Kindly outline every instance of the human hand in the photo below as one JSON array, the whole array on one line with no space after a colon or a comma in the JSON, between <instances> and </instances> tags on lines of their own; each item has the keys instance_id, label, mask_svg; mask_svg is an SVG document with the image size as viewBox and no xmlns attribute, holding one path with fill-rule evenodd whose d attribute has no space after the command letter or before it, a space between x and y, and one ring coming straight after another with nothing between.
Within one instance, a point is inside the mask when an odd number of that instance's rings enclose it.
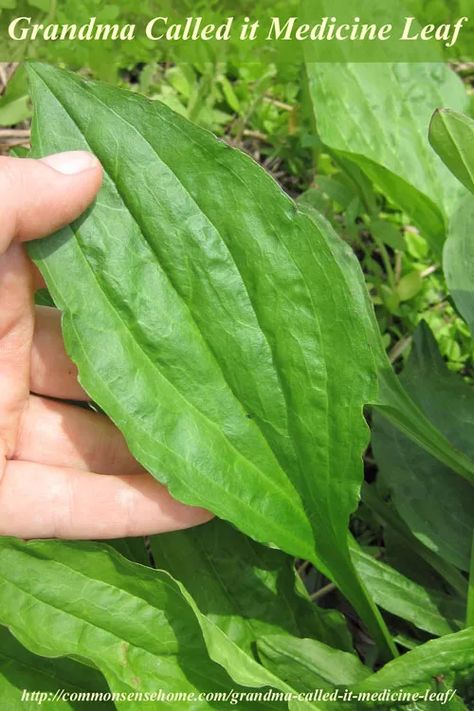
<instances>
[{"instance_id":1,"label":"human hand","mask_svg":"<svg viewBox=\"0 0 474 711\"><path fill-rule=\"evenodd\" d=\"M60 400L88 400L77 380L77 371L65 352L60 329L60 313L55 309L34 306L32 294L41 277L27 256L22 242L46 236L77 218L92 201L100 187L102 176L100 164L92 155L79 151L50 156L41 160L0 157L0 534L22 537L109 538L144 535L188 527L208 520L212 516L204 510L185 506L173 500L164 488L140 467L131 455L121 434L105 416Z\"/></svg>"}]
</instances>

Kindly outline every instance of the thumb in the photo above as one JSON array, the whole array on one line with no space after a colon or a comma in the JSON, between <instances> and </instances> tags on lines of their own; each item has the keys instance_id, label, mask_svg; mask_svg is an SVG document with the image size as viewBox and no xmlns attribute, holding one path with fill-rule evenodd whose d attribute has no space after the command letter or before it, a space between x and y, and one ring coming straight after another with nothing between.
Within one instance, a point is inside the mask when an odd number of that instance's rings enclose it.
<instances>
[{"instance_id":1,"label":"thumb","mask_svg":"<svg viewBox=\"0 0 474 711\"><path fill-rule=\"evenodd\" d=\"M13 240L30 240L50 234L77 218L93 200L100 188L102 177L102 170L98 160L91 154L84 151L72 151L56 154L37 160L5 157L0 159L0 220L2 227L0 235L0 254L4 252Z\"/></svg>"}]
</instances>

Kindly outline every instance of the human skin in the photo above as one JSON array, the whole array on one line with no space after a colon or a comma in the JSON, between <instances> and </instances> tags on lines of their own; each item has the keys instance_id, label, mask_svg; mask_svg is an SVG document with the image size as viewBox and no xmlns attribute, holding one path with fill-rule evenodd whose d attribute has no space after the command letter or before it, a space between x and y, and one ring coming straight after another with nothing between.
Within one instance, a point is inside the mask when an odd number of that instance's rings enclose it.
<instances>
[{"instance_id":1,"label":"human skin","mask_svg":"<svg viewBox=\"0 0 474 711\"><path fill-rule=\"evenodd\" d=\"M121 434L108 418L91 410L68 404L64 400L87 401L88 397L78 382L76 368L65 353L60 326L60 314L56 309L34 306L33 295L42 278L27 256L24 242L46 236L77 218L94 199L101 185L102 169L96 158L89 153L75 151L46 157L40 160L0 157L0 534L28 538L102 539L152 534L189 527L206 521L212 516L202 509L186 506L173 500L165 488L151 477L132 457Z\"/></svg>"}]
</instances>

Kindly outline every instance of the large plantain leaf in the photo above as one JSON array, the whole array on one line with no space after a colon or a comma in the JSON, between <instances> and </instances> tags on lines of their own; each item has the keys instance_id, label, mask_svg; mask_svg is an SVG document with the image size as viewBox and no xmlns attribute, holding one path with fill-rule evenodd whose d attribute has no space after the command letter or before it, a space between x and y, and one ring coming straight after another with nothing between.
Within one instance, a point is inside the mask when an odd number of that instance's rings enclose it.
<instances>
[{"instance_id":1,"label":"large plantain leaf","mask_svg":"<svg viewBox=\"0 0 474 711\"><path fill-rule=\"evenodd\" d=\"M239 679L247 686L272 686L286 691L290 688L239 649L231 640L199 613L192 599L184 589L166 573L129 562L108 546L90 543L39 541L27 543L9 538L0 538L0 624L8 625L15 635L30 651L43 656L71 656L87 660L103 673L112 691L119 692L133 691L156 692L161 684L168 692L185 692L228 691L236 687L235 680ZM192 709L225 708L228 704L197 699L188 706ZM118 709L139 709L141 704L124 699L117 702ZM234 680L212 659L217 656L232 672ZM275 703L273 708L282 709L282 705ZM243 702L245 708L252 706Z\"/></svg>"},{"instance_id":2,"label":"large plantain leaf","mask_svg":"<svg viewBox=\"0 0 474 711\"><path fill-rule=\"evenodd\" d=\"M320 608L310 601L301 579L296 574L293 559L280 551L258 544L225 522L216 519L208 524L191 529L152 537L151 545L155 563L160 569L164 569L184 585L203 614L224 630L227 635L242 648L251 653L257 640L263 636L288 634L300 637L313 637L331 646L352 652L352 639L343 616L337 611Z\"/></svg>"},{"instance_id":3,"label":"large plantain leaf","mask_svg":"<svg viewBox=\"0 0 474 711\"><path fill-rule=\"evenodd\" d=\"M361 454L368 440L361 407L373 397L376 386L371 323L361 271L355 258L322 218L303 215L263 170L246 157L156 102L43 65L33 64L29 67L35 111L33 145L36 156L67 149L92 149L106 170L104 184L95 206L85 217L51 238L31 245L31 253L44 273L55 302L64 311L63 328L67 349L79 367L82 385L123 431L136 458L184 502L205 506L257 539L313 561L346 593L387 654L394 651L379 615L353 570L347 546L347 518L356 505L362 473Z\"/></svg>"},{"instance_id":4,"label":"large plantain leaf","mask_svg":"<svg viewBox=\"0 0 474 711\"><path fill-rule=\"evenodd\" d=\"M379 469L379 482L390 492L393 504L404 521L419 540L446 560L464 570L469 568L470 546L474 524L474 491L468 483L401 433L385 419L376 416L373 432L373 448ZM401 377L403 385L418 405L442 433L462 451L474 458L474 389L454 373L449 372L440 355L434 338L426 324L422 323L414 333L412 352Z\"/></svg>"},{"instance_id":5,"label":"large plantain leaf","mask_svg":"<svg viewBox=\"0 0 474 711\"><path fill-rule=\"evenodd\" d=\"M461 111L467 109L468 99L462 83L446 64L400 63L308 64L307 69L312 100L319 134L323 143L341 155L354 161L385 194L408 214L436 247L440 248L445 236L445 216L449 215L460 194L460 187L432 151L429 144L427 134L432 113L438 106L449 105Z\"/></svg>"},{"instance_id":6,"label":"large plantain leaf","mask_svg":"<svg viewBox=\"0 0 474 711\"><path fill-rule=\"evenodd\" d=\"M102 676L98 671L67 658L50 659L32 654L19 643L6 627L0 627L0 696L2 708L10 710L20 708L31 711L39 706L44 710L51 711L58 708L60 702L63 709L78 711L88 709L110 711L116 708L113 704L105 700L95 702L91 700L87 702L71 701L63 698L59 701L55 696L60 690L71 692L92 692L106 694L109 690ZM23 693L28 692L29 698Z\"/></svg>"}]
</instances>

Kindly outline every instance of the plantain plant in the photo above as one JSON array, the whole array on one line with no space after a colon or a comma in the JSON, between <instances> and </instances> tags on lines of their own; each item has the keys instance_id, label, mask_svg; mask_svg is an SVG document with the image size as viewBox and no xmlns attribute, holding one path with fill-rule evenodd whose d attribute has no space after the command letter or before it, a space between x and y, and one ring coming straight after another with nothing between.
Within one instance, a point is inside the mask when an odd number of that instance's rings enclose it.
<instances>
[{"instance_id":1,"label":"plantain plant","mask_svg":"<svg viewBox=\"0 0 474 711\"><path fill-rule=\"evenodd\" d=\"M95 205L79 221L29 248L62 315L66 348L78 367L81 385L122 431L135 458L179 500L211 510L218 519L198 529L154 538L150 541L156 567L147 564L143 542L109 544L0 539L0 623L4 626L2 652L14 672L0 680L0 693L15 703L23 686L80 687L110 688L116 709L140 708L120 692L166 690L197 694L193 708L227 708L230 688L243 709L254 705L242 692L259 691L261 704L280 709L411 708L408 701L374 703L369 695L387 688L423 693L450 691L449 710L467 708L474 658L474 593L471 555L474 463L471 386L446 370L427 326L420 327L406 372L399 381L386 356L360 266L352 250L317 211L302 203L297 206L258 164L160 103L41 63L28 66L34 110L32 156L82 148L96 153L105 171L104 183ZM470 271L474 250L468 236L473 200L436 158L420 128L441 94L431 89L434 80L461 109L460 86L442 71L416 65L429 92L423 115L406 119L418 145L413 171L395 160L376 109L388 87L376 77L378 65L350 70L345 88L344 66L335 81L328 67L308 67L311 95L321 138L352 171L362 171L416 219L440 251L447 230L444 260L452 295L468 324L474 317ZM350 517L361 501L364 453L371 437L363 408L375 406L373 448L381 471L376 484L362 488L362 507L377 519L387 538L411 550L411 568L380 560L375 546L358 544L349 529ZM372 641L374 653L362 662L354 649L349 628L341 613L312 603L293 567L294 558L306 561L342 593ZM450 169L471 188L474 165L472 121L444 111L433 119L430 140ZM357 105L361 82L353 83L353 71L369 73L375 99L364 109L380 148L353 145L325 113L335 101ZM353 699L322 701L310 696L313 689L352 689ZM392 72L400 90L410 69ZM217 703L204 696L211 689L223 692ZM270 688L279 692L267 704L263 696ZM447 423L442 410L449 403L452 419ZM27 684L24 667L35 669ZM453 207L462 199L462 219Z\"/></svg>"}]
</instances>

